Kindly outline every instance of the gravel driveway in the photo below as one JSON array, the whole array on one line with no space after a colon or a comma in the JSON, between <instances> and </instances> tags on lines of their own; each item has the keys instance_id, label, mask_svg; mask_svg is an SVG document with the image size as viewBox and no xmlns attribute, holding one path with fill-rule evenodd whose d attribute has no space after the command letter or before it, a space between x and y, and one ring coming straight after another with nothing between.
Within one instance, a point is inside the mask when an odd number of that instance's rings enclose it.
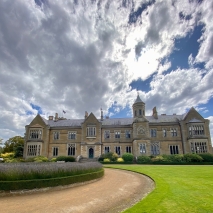
<instances>
[{"instance_id":1,"label":"gravel driveway","mask_svg":"<svg viewBox=\"0 0 213 213\"><path fill-rule=\"evenodd\" d=\"M4 193L0 193L0 212L5 213L77 213L111 213L120 212L136 203L154 189L154 182L147 177L139 174L123 170L109 169L105 168L105 173L104 177L96 181L94 181L84 184L79 184L62 187L62 186L51 188L43 189L36 192L35 191L30 191L23 194L19 193L13 193L13 196Z\"/></svg>"}]
</instances>

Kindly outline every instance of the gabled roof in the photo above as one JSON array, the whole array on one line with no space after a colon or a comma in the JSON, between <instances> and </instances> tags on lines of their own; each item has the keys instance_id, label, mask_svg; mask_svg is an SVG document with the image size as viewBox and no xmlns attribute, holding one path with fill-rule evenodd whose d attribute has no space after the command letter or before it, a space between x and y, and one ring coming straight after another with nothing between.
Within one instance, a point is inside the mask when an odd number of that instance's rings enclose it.
<instances>
[{"instance_id":1,"label":"gabled roof","mask_svg":"<svg viewBox=\"0 0 213 213\"><path fill-rule=\"evenodd\" d=\"M147 120L151 123L155 123L166 122L177 122L181 120L182 120L183 115L158 115L158 119L157 119L152 116L146 116Z\"/></svg>"}]
</instances>

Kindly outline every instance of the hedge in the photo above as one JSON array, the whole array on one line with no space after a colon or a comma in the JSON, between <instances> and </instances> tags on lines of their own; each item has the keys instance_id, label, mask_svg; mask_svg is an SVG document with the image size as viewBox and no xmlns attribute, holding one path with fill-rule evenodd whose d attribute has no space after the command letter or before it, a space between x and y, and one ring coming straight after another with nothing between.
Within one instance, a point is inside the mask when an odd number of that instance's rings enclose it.
<instances>
[{"instance_id":1,"label":"hedge","mask_svg":"<svg viewBox=\"0 0 213 213\"><path fill-rule=\"evenodd\" d=\"M72 176L56 178L46 179L37 179L29 180L9 181L0 181L0 190L4 190L6 191L13 190L32 189L37 188L52 187L62 185L67 185L82 182L88 181L99 178L103 177L104 173L104 169L102 169L100 170L95 172L84 174Z\"/></svg>"}]
</instances>

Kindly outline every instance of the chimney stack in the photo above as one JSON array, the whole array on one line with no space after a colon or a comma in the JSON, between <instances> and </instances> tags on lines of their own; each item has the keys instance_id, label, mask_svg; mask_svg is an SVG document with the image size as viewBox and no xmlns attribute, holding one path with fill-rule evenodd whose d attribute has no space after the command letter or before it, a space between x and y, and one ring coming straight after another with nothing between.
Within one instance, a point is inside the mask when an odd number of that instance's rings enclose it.
<instances>
[{"instance_id":1,"label":"chimney stack","mask_svg":"<svg viewBox=\"0 0 213 213\"><path fill-rule=\"evenodd\" d=\"M58 113L55 113L55 121L59 120L58 119Z\"/></svg>"},{"instance_id":2,"label":"chimney stack","mask_svg":"<svg viewBox=\"0 0 213 213\"><path fill-rule=\"evenodd\" d=\"M85 111L85 120L88 116L88 113L89 112Z\"/></svg>"},{"instance_id":3,"label":"chimney stack","mask_svg":"<svg viewBox=\"0 0 213 213\"><path fill-rule=\"evenodd\" d=\"M49 120L53 120L53 116L49 116Z\"/></svg>"},{"instance_id":4,"label":"chimney stack","mask_svg":"<svg viewBox=\"0 0 213 213\"><path fill-rule=\"evenodd\" d=\"M153 109L153 115L152 116L156 119L158 119L158 116L157 111L155 106Z\"/></svg>"},{"instance_id":5,"label":"chimney stack","mask_svg":"<svg viewBox=\"0 0 213 213\"><path fill-rule=\"evenodd\" d=\"M101 107L101 121L103 121L103 111Z\"/></svg>"}]
</instances>

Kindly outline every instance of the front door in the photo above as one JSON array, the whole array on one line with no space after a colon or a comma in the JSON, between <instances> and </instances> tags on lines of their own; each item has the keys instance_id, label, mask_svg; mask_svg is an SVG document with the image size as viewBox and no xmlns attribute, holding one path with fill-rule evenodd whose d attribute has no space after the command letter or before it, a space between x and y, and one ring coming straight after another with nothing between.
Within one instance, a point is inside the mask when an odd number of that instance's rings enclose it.
<instances>
[{"instance_id":1,"label":"front door","mask_svg":"<svg viewBox=\"0 0 213 213\"><path fill-rule=\"evenodd\" d=\"M94 149L93 148L89 148L89 158L93 158L94 156Z\"/></svg>"}]
</instances>

